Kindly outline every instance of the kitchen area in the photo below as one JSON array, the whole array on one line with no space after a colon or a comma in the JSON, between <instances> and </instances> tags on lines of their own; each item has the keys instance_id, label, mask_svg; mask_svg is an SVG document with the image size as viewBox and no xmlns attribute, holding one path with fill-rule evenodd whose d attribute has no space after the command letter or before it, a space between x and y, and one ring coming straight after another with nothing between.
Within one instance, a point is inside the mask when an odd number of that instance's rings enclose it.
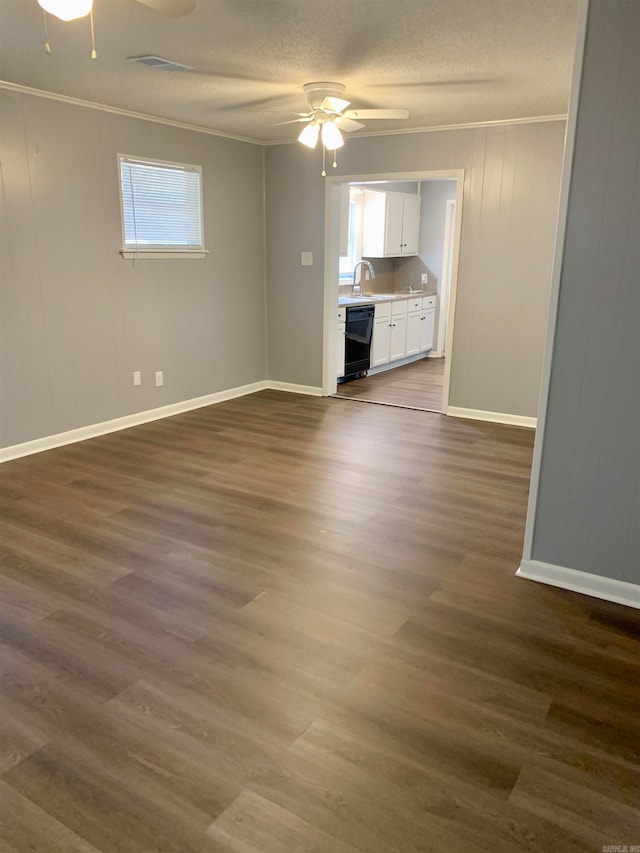
<instances>
[{"instance_id":1,"label":"kitchen area","mask_svg":"<svg viewBox=\"0 0 640 853\"><path fill-rule=\"evenodd\" d=\"M374 183L346 185L344 189L337 314L337 397L442 412L447 312L453 253L457 179L444 179L409 182L379 181Z\"/></svg>"}]
</instances>

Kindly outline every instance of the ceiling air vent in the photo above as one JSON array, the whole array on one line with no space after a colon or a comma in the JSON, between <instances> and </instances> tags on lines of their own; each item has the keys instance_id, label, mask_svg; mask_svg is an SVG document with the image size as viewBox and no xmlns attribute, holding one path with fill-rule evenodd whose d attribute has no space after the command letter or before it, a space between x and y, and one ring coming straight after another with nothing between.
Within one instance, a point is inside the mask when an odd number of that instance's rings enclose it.
<instances>
[{"instance_id":1,"label":"ceiling air vent","mask_svg":"<svg viewBox=\"0 0 640 853\"><path fill-rule=\"evenodd\" d=\"M193 70L191 67L156 56L152 55L141 55L127 58L131 61L147 65L154 68L169 71L177 72Z\"/></svg>"}]
</instances>

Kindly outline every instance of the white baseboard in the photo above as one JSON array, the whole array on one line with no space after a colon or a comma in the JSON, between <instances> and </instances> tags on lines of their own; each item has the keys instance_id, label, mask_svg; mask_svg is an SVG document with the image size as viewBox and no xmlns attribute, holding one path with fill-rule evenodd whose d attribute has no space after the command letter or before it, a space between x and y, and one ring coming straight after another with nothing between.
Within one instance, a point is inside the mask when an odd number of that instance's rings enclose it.
<instances>
[{"instance_id":1,"label":"white baseboard","mask_svg":"<svg viewBox=\"0 0 640 853\"><path fill-rule=\"evenodd\" d=\"M495 423L511 425L535 429L537 424L537 418L489 411L485 411L452 406L448 406L446 415L464 419L478 420Z\"/></svg>"},{"instance_id":2,"label":"white baseboard","mask_svg":"<svg viewBox=\"0 0 640 853\"><path fill-rule=\"evenodd\" d=\"M443 358L444 356L444 351L440 351L430 350L427 356L429 358Z\"/></svg>"},{"instance_id":3,"label":"white baseboard","mask_svg":"<svg viewBox=\"0 0 640 853\"><path fill-rule=\"evenodd\" d=\"M0 463L125 429L200 408L251 394L261 390L274 389L321 397L322 389L311 386L305 386L267 380L259 381L153 409L144 411L29 441L0 449Z\"/></svg>"},{"instance_id":4,"label":"white baseboard","mask_svg":"<svg viewBox=\"0 0 640 853\"><path fill-rule=\"evenodd\" d=\"M265 380L265 388L310 396L322 396L322 387L303 385L273 380Z\"/></svg>"},{"instance_id":5,"label":"white baseboard","mask_svg":"<svg viewBox=\"0 0 640 853\"><path fill-rule=\"evenodd\" d=\"M640 609L640 585L633 584L556 565L533 560L523 560L515 575L530 580L573 591L592 597L609 601Z\"/></svg>"}]
</instances>

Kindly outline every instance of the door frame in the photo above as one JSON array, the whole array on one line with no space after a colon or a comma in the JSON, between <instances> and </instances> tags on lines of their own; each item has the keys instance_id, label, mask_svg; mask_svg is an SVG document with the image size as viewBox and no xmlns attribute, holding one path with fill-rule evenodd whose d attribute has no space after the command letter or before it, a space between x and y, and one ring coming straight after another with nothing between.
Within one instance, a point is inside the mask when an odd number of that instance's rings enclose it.
<instances>
[{"instance_id":1,"label":"door frame","mask_svg":"<svg viewBox=\"0 0 640 853\"><path fill-rule=\"evenodd\" d=\"M323 377L322 396L335 394L337 387L337 371L336 367L339 248L340 244L341 186L345 184L396 181L422 182L431 180L456 179L456 195L455 226L449 295L449 304L447 308L447 334L445 344L445 362L443 396L443 414L448 414L454 333L454 324L458 277L465 169L451 169L447 170L425 170L421 171L329 176L325 179L324 307L323 330Z\"/></svg>"},{"instance_id":2,"label":"door frame","mask_svg":"<svg viewBox=\"0 0 640 853\"><path fill-rule=\"evenodd\" d=\"M451 285L451 264L453 252L452 235L455 239L455 225L456 199L448 199L445 205L445 226L443 244L443 256L441 286L438 305L438 321L435 338L436 350L434 357L442 357L444 353L443 341L446 342L448 308Z\"/></svg>"}]
</instances>

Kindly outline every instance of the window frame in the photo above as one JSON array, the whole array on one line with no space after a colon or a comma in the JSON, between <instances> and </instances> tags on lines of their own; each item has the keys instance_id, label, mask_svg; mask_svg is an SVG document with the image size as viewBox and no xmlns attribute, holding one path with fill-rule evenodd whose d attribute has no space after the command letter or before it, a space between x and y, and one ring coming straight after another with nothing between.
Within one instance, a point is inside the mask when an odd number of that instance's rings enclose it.
<instances>
[{"instance_id":1,"label":"window frame","mask_svg":"<svg viewBox=\"0 0 640 853\"><path fill-rule=\"evenodd\" d=\"M203 259L207 257L209 252L204 245L205 234L202 166L135 155L118 152L116 156L119 199L120 204L121 244L120 254L125 260L152 259L164 260L169 259ZM176 167L186 171L196 172L199 176L200 214L202 245L196 248L188 248L184 246L154 248L136 247L135 249L127 247L126 243L124 205L122 179L122 160L127 161L136 161L152 165Z\"/></svg>"},{"instance_id":2,"label":"window frame","mask_svg":"<svg viewBox=\"0 0 640 853\"><path fill-rule=\"evenodd\" d=\"M356 250L357 260L354 261L354 265L362 258L363 236L364 204L364 196L362 188L358 186L352 186L349 190L350 195L349 208L349 223L350 225L351 206L355 200L351 198L351 193L360 195L361 197L357 199L358 205L358 216L359 220L358 227L358 244ZM348 272L341 272L339 268L338 275L339 285L347 285L352 283L353 277L353 269ZM348 255L339 258L339 267L341 258L346 256L350 261L352 256Z\"/></svg>"}]
</instances>

